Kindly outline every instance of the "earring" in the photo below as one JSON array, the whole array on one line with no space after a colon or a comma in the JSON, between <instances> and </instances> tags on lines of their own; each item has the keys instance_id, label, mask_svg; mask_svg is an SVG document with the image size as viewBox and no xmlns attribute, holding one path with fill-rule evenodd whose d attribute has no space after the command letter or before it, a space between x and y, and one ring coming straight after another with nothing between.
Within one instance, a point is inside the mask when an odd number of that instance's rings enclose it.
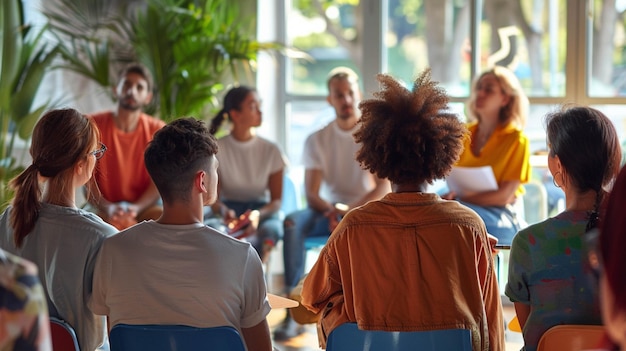
<instances>
[{"instance_id":1,"label":"earring","mask_svg":"<svg viewBox=\"0 0 626 351\"><path fill-rule=\"evenodd\" d=\"M562 187L558 185L556 181L556 177L559 173L560 174L562 173L560 171L556 172L553 176L553 184L558 188Z\"/></svg>"}]
</instances>

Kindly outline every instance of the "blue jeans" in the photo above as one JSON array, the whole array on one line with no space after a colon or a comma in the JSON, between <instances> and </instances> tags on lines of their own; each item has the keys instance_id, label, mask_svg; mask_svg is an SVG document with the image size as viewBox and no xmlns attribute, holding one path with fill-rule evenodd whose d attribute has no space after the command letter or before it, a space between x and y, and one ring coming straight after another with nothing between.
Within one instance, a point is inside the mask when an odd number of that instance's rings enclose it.
<instances>
[{"instance_id":1,"label":"blue jeans","mask_svg":"<svg viewBox=\"0 0 626 351\"><path fill-rule=\"evenodd\" d=\"M514 237L521 228L518 220L516 214L510 206L502 207L485 207L461 201L458 202L472 209L483 219L488 233L498 238L498 245L505 245L510 246Z\"/></svg>"},{"instance_id":2,"label":"blue jeans","mask_svg":"<svg viewBox=\"0 0 626 351\"><path fill-rule=\"evenodd\" d=\"M291 291L297 284L303 275L306 252L304 242L307 237L313 237L330 236L329 226L329 222L323 213L308 208L289 214L284 221L284 226L283 249L285 277L285 284L286 292Z\"/></svg>"},{"instance_id":3,"label":"blue jeans","mask_svg":"<svg viewBox=\"0 0 626 351\"><path fill-rule=\"evenodd\" d=\"M273 246L283 237L283 229L282 222L280 218L280 213L276 213L260 220L256 235L246 238L256 250L261 258L263 254L263 246L267 243ZM259 209L267 203L255 201L248 202L228 201L224 201L224 205L236 212L237 217L249 209ZM221 220L222 219L212 218L206 220L205 223L210 226L224 232L226 228Z\"/></svg>"}]
</instances>

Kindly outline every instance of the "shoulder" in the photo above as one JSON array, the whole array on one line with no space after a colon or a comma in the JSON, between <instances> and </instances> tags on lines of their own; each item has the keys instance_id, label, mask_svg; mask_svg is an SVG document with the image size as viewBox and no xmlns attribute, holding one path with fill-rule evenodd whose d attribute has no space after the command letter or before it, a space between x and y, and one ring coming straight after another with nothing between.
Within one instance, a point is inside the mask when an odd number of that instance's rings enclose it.
<instances>
[{"instance_id":1,"label":"shoulder","mask_svg":"<svg viewBox=\"0 0 626 351\"><path fill-rule=\"evenodd\" d=\"M334 133L336 124L334 120L319 129L315 130L314 132L310 134L308 138L311 139L318 139L324 136L331 135Z\"/></svg>"},{"instance_id":2,"label":"shoulder","mask_svg":"<svg viewBox=\"0 0 626 351\"><path fill-rule=\"evenodd\" d=\"M528 138L524 131L516 125L512 123L509 123L509 124L497 130L500 135L507 138L516 139L523 142L528 142Z\"/></svg>"},{"instance_id":3,"label":"shoulder","mask_svg":"<svg viewBox=\"0 0 626 351\"><path fill-rule=\"evenodd\" d=\"M107 223L94 213L78 208L72 208L47 204L43 204L39 214L39 218L47 223L53 223L64 227L69 230L73 229L83 235L86 233L94 234L100 236L108 236L119 231L116 228Z\"/></svg>"},{"instance_id":4,"label":"shoulder","mask_svg":"<svg viewBox=\"0 0 626 351\"><path fill-rule=\"evenodd\" d=\"M147 126L150 130L155 132L160 129L166 124L165 122L161 120L151 116L144 113L140 114L140 118Z\"/></svg>"},{"instance_id":5,"label":"shoulder","mask_svg":"<svg viewBox=\"0 0 626 351\"><path fill-rule=\"evenodd\" d=\"M92 119L95 123L99 125L99 126L108 122L112 122L114 117L114 115L112 111L104 111L93 114L87 116L87 117Z\"/></svg>"},{"instance_id":6,"label":"shoulder","mask_svg":"<svg viewBox=\"0 0 626 351\"><path fill-rule=\"evenodd\" d=\"M262 147L266 150L272 151L273 152L282 153L282 152L278 144L270 140L263 137L258 137L258 135L255 139L258 146Z\"/></svg>"},{"instance_id":7,"label":"shoulder","mask_svg":"<svg viewBox=\"0 0 626 351\"><path fill-rule=\"evenodd\" d=\"M551 228L554 224L555 220L554 218L550 218L541 222L533 224L525 228L520 230L513 238L512 247L523 248L527 248L531 246L535 246L536 243L544 238L546 233L548 233L552 230L548 228Z\"/></svg>"}]
</instances>

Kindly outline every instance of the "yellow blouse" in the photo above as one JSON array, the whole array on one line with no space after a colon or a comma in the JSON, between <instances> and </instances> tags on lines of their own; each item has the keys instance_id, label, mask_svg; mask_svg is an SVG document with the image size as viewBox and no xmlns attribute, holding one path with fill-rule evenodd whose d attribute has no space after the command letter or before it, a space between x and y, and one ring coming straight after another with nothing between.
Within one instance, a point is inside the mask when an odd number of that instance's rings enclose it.
<instances>
[{"instance_id":1,"label":"yellow blouse","mask_svg":"<svg viewBox=\"0 0 626 351\"><path fill-rule=\"evenodd\" d=\"M512 124L497 128L488 140L478 157L473 154L471 150L471 138L479 124L475 122L468 125L469 134L464 143L464 150L456 166L467 167L474 167L491 166L496 180L499 184L504 181L519 180L522 184L528 182L530 178L531 170L529 161L530 155L529 140L522 130ZM514 196L519 196L525 192L521 183Z\"/></svg>"}]
</instances>

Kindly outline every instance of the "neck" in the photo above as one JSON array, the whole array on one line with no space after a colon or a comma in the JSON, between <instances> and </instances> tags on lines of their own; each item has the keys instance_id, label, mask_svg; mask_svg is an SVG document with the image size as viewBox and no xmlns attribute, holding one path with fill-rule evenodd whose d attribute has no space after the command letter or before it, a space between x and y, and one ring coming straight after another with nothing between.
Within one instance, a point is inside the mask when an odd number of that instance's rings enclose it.
<instances>
[{"instance_id":1,"label":"neck","mask_svg":"<svg viewBox=\"0 0 626 351\"><path fill-rule=\"evenodd\" d=\"M117 128L125 132L130 132L134 131L137 127L139 118L142 112L141 110L128 110L121 107L118 107L117 113L114 117L115 125L116 123Z\"/></svg>"},{"instance_id":2,"label":"neck","mask_svg":"<svg viewBox=\"0 0 626 351\"><path fill-rule=\"evenodd\" d=\"M338 118L338 117L335 119L337 124L340 128L340 129L345 130L347 131L353 129L357 122L358 122L358 118L354 115L346 119Z\"/></svg>"},{"instance_id":3,"label":"neck","mask_svg":"<svg viewBox=\"0 0 626 351\"><path fill-rule=\"evenodd\" d=\"M65 207L76 208L75 201L75 189L71 189L64 194L62 194L56 191L51 191L47 190L43 197L43 202L54 205Z\"/></svg>"},{"instance_id":4,"label":"neck","mask_svg":"<svg viewBox=\"0 0 626 351\"><path fill-rule=\"evenodd\" d=\"M163 212L161 216L156 223L174 225L182 225L204 223L203 213L203 206L195 203L195 201L187 202L178 201L178 202L169 203L165 202L163 204Z\"/></svg>"},{"instance_id":5,"label":"neck","mask_svg":"<svg viewBox=\"0 0 626 351\"><path fill-rule=\"evenodd\" d=\"M427 191L428 183L424 182L420 184L414 183L402 184L398 184L392 183L392 191L395 193L407 193L411 192L418 193L423 193Z\"/></svg>"},{"instance_id":6,"label":"neck","mask_svg":"<svg viewBox=\"0 0 626 351\"><path fill-rule=\"evenodd\" d=\"M240 141L247 141L253 138L255 134L252 128L239 128L236 126L234 126L230 133L235 140Z\"/></svg>"},{"instance_id":7,"label":"neck","mask_svg":"<svg viewBox=\"0 0 626 351\"><path fill-rule=\"evenodd\" d=\"M591 190L581 193L577 192L576 189L564 189L566 202L566 211L591 211L595 208L596 200L597 195L595 191Z\"/></svg>"}]
</instances>

